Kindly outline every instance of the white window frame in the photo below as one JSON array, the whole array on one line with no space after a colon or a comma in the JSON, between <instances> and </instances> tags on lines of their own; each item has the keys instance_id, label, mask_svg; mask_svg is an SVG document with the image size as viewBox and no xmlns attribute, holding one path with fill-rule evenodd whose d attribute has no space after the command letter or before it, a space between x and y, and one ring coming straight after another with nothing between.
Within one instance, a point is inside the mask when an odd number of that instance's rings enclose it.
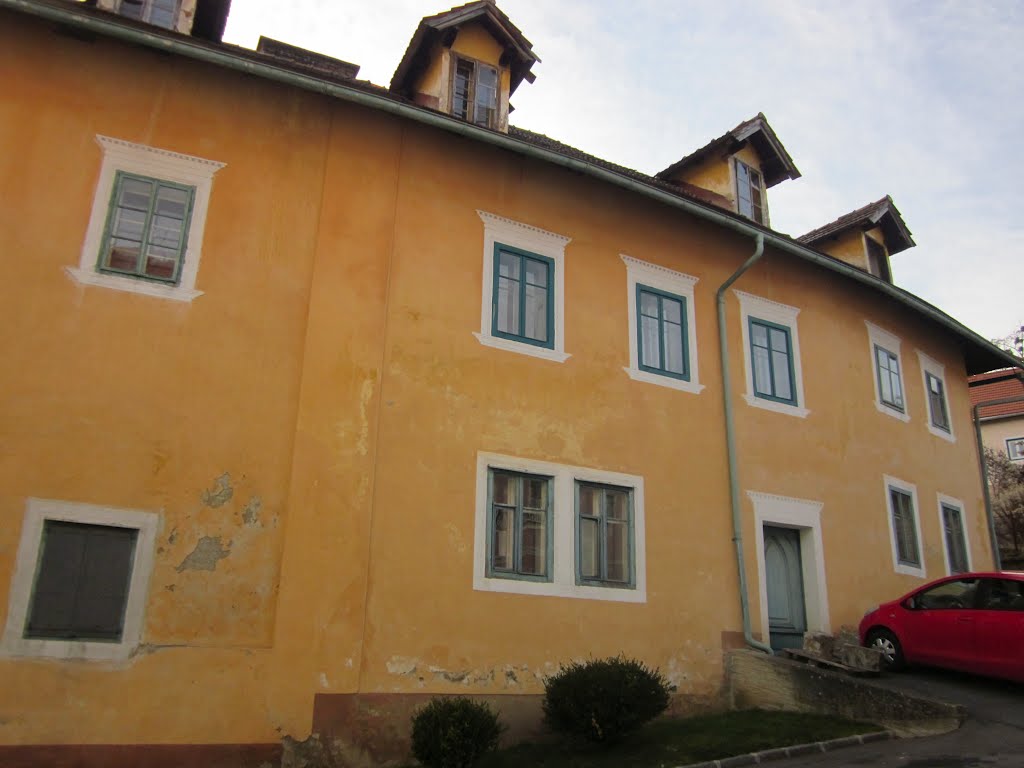
<instances>
[{"instance_id":1,"label":"white window frame","mask_svg":"<svg viewBox=\"0 0 1024 768\"><path fill-rule=\"evenodd\" d=\"M696 334L694 288L699 279L695 277L625 255L619 254L627 269L627 279L629 366L622 368L631 379L698 395L705 387L699 382L698 356ZM682 297L686 300L686 316L688 351L687 369L689 373L689 381L645 371L639 368L638 328L636 296L638 285L646 286Z\"/></svg>"},{"instance_id":2,"label":"white window frame","mask_svg":"<svg viewBox=\"0 0 1024 768\"><path fill-rule=\"evenodd\" d=\"M901 354L901 341L899 337L865 319L865 324L868 332L869 348L872 364L874 400L878 411L905 423L910 421L904 363ZM881 401L880 381L876 349L876 345L895 355L899 366L899 378L905 410L901 411Z\"/></svg>"},{"instance_id":3,"label":"white window frame","mask_svg":"<svg viewBox=\"0 0 1024 768\"><path fill-rule=\"evenodd\" d=\"M484 225L483 276L481 311L481 330L473 334L482 345L562 363L572 355L565 352L564 305L565 275L565 247L572 239L483 211L476 210ZM548 348L492 335L492 310L494 299L494 272L495 248L497 244L507 245L550 258L554 263L553 289L551 299L554 303L553 348Z\"/></svg>"},{"instance_id":4,"label":"white window frame","mask_svg":"<svg viewBox=\"0 0 1024 768\"><path fill-rule=\"evenodd\" d=\"M946 575L952 575L949 552L945 534L945 523L943 511L943 506L957 508L960 514L968 572L973 571L973 559L971 555L970 541L967 524L966 509L964 503L959 499L940 493L937 496L937 509L940 535L942 536L942 548Z\"/></svg>"},{"instance_id":5,"label":"white window frame","mask_svg":"<svg viewBox=\"0 0 1024 768\"><path fill-rule=\"evenodd\" d=\"M740 310L743 352L746 376L746 390L744 397L748 405L779 413L805 418L811 413L805 406L799 336L797 319L800 309L741 291L733 288L733 292L739 300ZM792 383L796 395L797 405L789 404L757 397L754 385L754 373L752 364L749 323L751 317L771 322L789 328L794 379Z\"/></svg>"},{"instance_id":6,"label":"white window frame","mask_svg":"<svg viewBox=\"0 0 1024 768\"><path fill-rule=\"evenodd\" d=\"M1010 461L1017 462L1024 461L1024 437L1015 437L1005 439L1006 449L1006 454ZM1021 455L1015 456L1011 447L1011 444L1016 444L1021 443L1022 447Z\"/></svg>"},{"instance_id":7,"label":"white window frame","mask_svg":"<svg viewBox=\"0 0 1024 768\"><path fill-rule=\"evenodd\" d=\"M764 537L764 525L796 529L799 533L802 574L807 630L827 633L831 631L821 519L822 502L748 490L747 495L753 504L762 638L769 638L769 622Z\"/></svg>"},{"instance_id":8,"label":"white window frame","mask_svg":"<svg viewBox=\"0 0 1024 768\"><path fill-rule=\"evenodd\" d=\"M189 303L204 292L194 289L201 257L202 244L214 173L224 167L222 163L134 143L97 134L96 140L102 151L102 160L91 212L78 267L65 267L66 272L78 283ZM138 277L99 272L98 262L116 178L118 171L177 183L195 188L192 212L179 280L177 285L155 282Z\"/></svg>"},{"instance_id":9,"label":"white window frame","mask_svg":"<svg viewBox=\"0 0 1024 768\"><path fill-rule=\"evenodd\" d=\"M944 366L920 350L917 350L921 371L925 402L925 410L926 424L930 433L952 443L956 442L953 414L950 404L948 384L944 374ZM948 432L937 427L932 423L931 405L927 377L929 373L937 378L942 384L945 405L949 426Z\"/></svg>"},{"instance_id":10,"label":"white window frame","mask_svg":"<svg viewBox=\"0 0 1024 768\"><path fill-rule=\"evenodd\" d=\"M634 603L646 603L646 565L644 499L644 482L641 476L479 451L477 455L473 574L473 588L478 591ZM488 470L492 469L552 477L551 514L551 542L553 563L550 581L537 581L487 576L488 496ZM577 583L576 554L576 511L575 494L577 480L632 489L635 584L632 588L619 585L602 586Z\"/></svg>"},{"instance_id":11,"label":"white window frame","mask_svg":"<svg viewBox=\"0 0 1024 768\"><path fill-rule=\"evenodd\" d=\"M13 578L11 584L6 626L0 644L0 655L107 661L125 660L135 651L141 639L149 581L153 566L159 521L158 513L55 500L28 498ZM138 530L128 591L122 637L118 642L25 638L24 631L42 551L42 534L47 519L83 524L129 528Z\"/></svg>"},{"instance_id":12,"label":"white window frame","mask_svg":"<svg viewBox=\"0 0 1024 768\"><path fill-rule=\"evenodd\" d=\"M895 572L906 575L915 576L922 579L926 578L926 565L920 514L920 508L916 485L892 476L884 475L885 506L887 514L886 523L890 538L892 559ZM920 567L916 567L905 564L899 562L899 551L894 524L894 513L890 490L894 488L911 496L912 502L916 537L919 556L921 561Z\"/></svg>"}]
</instances>

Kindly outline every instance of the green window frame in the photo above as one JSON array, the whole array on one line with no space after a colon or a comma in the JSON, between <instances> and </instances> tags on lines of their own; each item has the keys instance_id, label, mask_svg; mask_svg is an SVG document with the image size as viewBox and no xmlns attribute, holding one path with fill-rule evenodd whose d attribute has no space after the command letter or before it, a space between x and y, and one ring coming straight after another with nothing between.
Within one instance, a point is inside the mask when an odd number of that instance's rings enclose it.
<instances>
[{"instance_id":1,"label":"green window frame","mask_svg":"<svg viewBox=\"0 0 1024 768\"><path fill-rule=\"evenodd\" d=\"M925 378L928 399L930 420L933 427L947 432L951 432L948 409L943 380L930 372L925 371Z\"/></svg>"},{"instance_id":2,"label":"green window frame","mask_svg":"<svg viewBox=\"0 0 1024 768\"><path fill-rule=\"evenodd\" d=\"M545 582L551 581L553 572L552 515L553 477L518 472L490 467L488 471L488 513L487 576Z\"/></svg>"},{"instance_id":3,"label":"green window frame","mask_svg":"<svg viewBox=\"0 0 1024 768\"><path fill-rule=\"evenodd\" d=\"M492 294L492 335L498 337L550 349L555 347L555 293L554 289L555 265L554 259L500 243L495 245Z\"/></svg>"},{"instance_id":4,"label":"green window frame","mask_svg":"<svg viewBox=\"0 0 1024 768\"><path fill-rule=\"evenodd\" d=\"M748 328L751 360L751 373L755 397L791 405L798 405L795 370L794 366L791 328L750 316Z\"/></svg>"},{"instance_id":5,"label":"green window frame","mask_svg":"<svg viewBox=\"0 0 1024 768\"><path fill-rule=\"evenodd\" d=\"M633 489L586 481L576 480L575 485L576 529L576 584L621 588L635 588L635 547Z\"/></svg>"},{"instance_id":6,"label":"green window frame","mask_svg":"<svg viewBox=\"0 0 1024 768\"><path fill-rule=\"evenodd\" d=\"M690 380L689 361L689 346L687 320L687 305L685 297L656 289L638 283L636 287L637 337L637 365L640 370L688 381Z\"/></svg>"},{"instance_id":7,"label":"green window frame","mask_svg":"<svg viewBox=\"0 0 1024 768\"><path fill-rule=\"evenodd\" d=\"M889 492L893 527L897 550L897 560L899 564L916 568L923 567L919 548L917 526L913 502L913 497L910 493L890 485Z\"/></svg>"},{"instance_id":8,"label":"green window frame","mask_svg":"<svg viewBox=\"0 0 1024 768\"><path fill-rule=\"evenodd\" d=\"M756 170L737 158L735 162L737 193L737 209L739 214L758 223L765 223L764 206L764 192L761 180L761 174Z\"/></svg>"},{"instance_id":9,"label":"green window frame","mask_svg":"<svg viewBox=\"0 0 1024 768\"><path fill-rule=\"evenodd\" d=\"M897 355L877 343L874 348L877 373L877 383L879 399L882 404L901 412L905 412L905 405L899 359Z\"/></svg>"},{"instance_id":10,"label":"green window frame","mask_svg":"<svg viewBox=\"0 0 1024 768\"><path fill-rule=\"evenodd\" d=\"M963 521L963 513L962 509L951 504L942 503L941 508L945 542L949 568L951 574L968 572L970 570Z\"/></svg>"},{"instance_id":11,"label":"green window frame","mask_svg":"<svg viewBox=\"0 0 1024 768\"><path fill-rule=\"evenodd\" d=\"M156 178L118 171L114 180L97 267L98 272L125 276L162 283L177 285L180 279L187 246L189 228L195 200L195 188Z\"/></svg>"}]
</instances>

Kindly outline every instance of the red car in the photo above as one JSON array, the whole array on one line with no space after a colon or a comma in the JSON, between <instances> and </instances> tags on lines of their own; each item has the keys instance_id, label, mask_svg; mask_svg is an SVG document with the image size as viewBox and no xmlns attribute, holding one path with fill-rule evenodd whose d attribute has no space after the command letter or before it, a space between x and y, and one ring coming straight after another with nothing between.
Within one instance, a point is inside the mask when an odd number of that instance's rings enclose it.
<instances>
[{"instance_id":1,"label":"red car","mask_svg":"<svg viewBox=\"0 0 1024 768\"><path fill-rule=\"evenodd\" d=\"M937 580L868 612L859 623L859 636L862 644L882 650L884 666L895 671L909 664L924 664L1024 682L1024 573L1004 572L958 574Z\"/></svg>"}]
</instances>

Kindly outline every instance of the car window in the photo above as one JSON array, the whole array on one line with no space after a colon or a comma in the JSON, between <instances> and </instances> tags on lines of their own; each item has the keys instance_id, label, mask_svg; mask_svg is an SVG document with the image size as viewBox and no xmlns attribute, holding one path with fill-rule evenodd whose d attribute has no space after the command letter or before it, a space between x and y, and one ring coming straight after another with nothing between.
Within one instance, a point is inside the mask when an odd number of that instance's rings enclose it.
<instances>
[{"instance_id":1,"label":"car window","mask_svg":"<svg viewBox=\"0 0 1024 768\"><path fill-rule=\"evenodd\" d=\"M914 599L914 607L924 610L972 608L977 587L977 578L948 581L918 593Z\"/></svg>"},{"instance_id":2,"label":"car window","mask_svg":"<svg viewBox=\"0 0 1024 768\"><path fill-rule=\"evenodd\" d=\"M1001 610L1024 611L1024 581L1008 579L987 579L980 607L989 610Z\"/></svg>"}]
</instances>

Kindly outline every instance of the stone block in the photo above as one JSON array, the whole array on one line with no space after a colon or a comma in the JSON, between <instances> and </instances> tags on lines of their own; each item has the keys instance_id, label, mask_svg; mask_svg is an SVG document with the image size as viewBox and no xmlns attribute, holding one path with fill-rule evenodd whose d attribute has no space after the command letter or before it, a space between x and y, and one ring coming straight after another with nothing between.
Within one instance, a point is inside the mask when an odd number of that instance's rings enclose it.
<instances>
[{"instance_id":1,"label":"stone block","mask_svg":"<svg viewBox=\"0 0 1024 768\"><path fill-rule=\"evenodd\" d=\"M835 659L844 665L859 669L877 672L881 669L882 654L878 650L844 642L836 642L835 647Z\"/></svg>"}]
</instances>

